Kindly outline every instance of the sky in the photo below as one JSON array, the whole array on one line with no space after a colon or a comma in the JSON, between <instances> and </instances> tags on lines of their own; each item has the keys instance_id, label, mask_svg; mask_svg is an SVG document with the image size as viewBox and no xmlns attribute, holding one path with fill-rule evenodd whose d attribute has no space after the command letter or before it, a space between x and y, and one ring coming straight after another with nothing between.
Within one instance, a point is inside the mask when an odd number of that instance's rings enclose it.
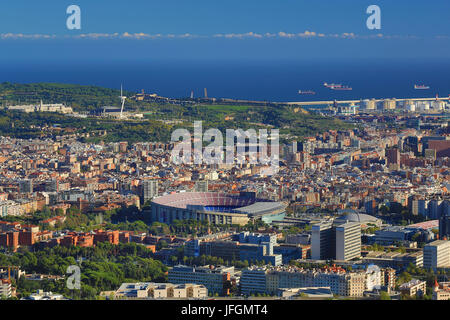
<instances>
[{"instance_id":1,"label":"sky","mask_svg":"<svg viewBox=\"0 0 450 320\"><path fill-rule=\"evenodd\" d=\"M0 60L60 60L64 61L109 59L113 60L130 59L138 60L155 59L272 59L276 60L341 59L446 59L450 54L450 25L448 21L450 0L369 0L225 0L130 0L126 1L96 0L42 0L38 1L22 0L2 0L0 4ZM67 6L75 4L81 8L81 30L67 30L66 21L69 16L66 12ZM366 10L369 5L378 5L381 9L381 30L369 30L366 25L367 15Z\"/></svg>"}]
</instances>

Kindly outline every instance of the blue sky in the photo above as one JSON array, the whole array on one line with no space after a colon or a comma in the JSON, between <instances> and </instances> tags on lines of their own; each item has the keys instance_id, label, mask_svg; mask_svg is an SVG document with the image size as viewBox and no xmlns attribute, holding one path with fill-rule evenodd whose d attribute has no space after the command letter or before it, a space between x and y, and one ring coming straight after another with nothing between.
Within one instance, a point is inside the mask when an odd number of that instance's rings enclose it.
<instances>
[{"instance_id":1,"label":"blue sky","mask_svg":"<svg viewBox=\"0 0 450 320\"><path fill-rule=\"evenodd\" d=\"M368 34L372 33L365 26L366 15L365 10L371 3L381 6L383 19L382 30L384 34L421 35L429 35L450 34L450 27L448 23L448 14L450 10L450 2L446 0L421 1L417 0L338 0L217 0L134 0L122 1L100 0L43 0L37 1L16 0L0 2L0 33L26 33L71 34L65 27L66 9L71 4L79 5L82 10L82 33L111 33L115 32L181 34L187 33L200 34L256 32L260 33L293 32L302 32L306 30L325 33L349 33Z\"/></svg>"},{"instance_id":2,"label":"blue sky","mask_svg":"<svg viewBox=\"0 0 450 320\"><path fill-rule=\"evenodd\" d=\"M342 57L365 58L381 57L388 58L447 58L450 53L450 25L447 20L450 10L450 0L370 0L221 0L132 0L124 1L90 0L13 0L15 1L0 1L0 59L93 59L105 57L116 59L127 57L135 59L158 58L180 59L185 58L305 59ZM366 29L366 8L372 4L380 5L382 12L382 30L373 31ZM66 30L66 8L72 4L79 5L82 11L82 30ZM42 40L43 35L51 38Z\"/></svg>"}]
</instances>

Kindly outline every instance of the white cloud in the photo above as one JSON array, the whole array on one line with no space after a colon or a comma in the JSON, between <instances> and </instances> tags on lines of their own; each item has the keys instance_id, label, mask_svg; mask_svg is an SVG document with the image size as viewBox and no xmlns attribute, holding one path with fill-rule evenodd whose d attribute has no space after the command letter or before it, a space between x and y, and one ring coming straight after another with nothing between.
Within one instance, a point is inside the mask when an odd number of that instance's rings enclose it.
<instances>
[{"instance_id":1,"label":"white cloud","mask_svg":"<svg viewBox=\"0 0 450 320\"><path fill-rule=\"evenodd\" d=\"M245 38L263 38L265 35L260 34L252 32L248 32L246 33L238 33L220 34L214 34L213 37L216 38L229 38L227 39L236 38L242 39Z\"/></svg>"},{"instance_id":2,"label":"white cloud","mask_svg":"<svg viewBox=\"0 0 450 320\"><path fill-rule=\"evenodd\" d=\"M90 33L88 34L82 34L73 36L73 38L92 39L113 38L118 38L120 34L116 33L111 34L103 33ZM65 36L68 37L72 37L70 36Z\"/></svg>"},{"instance_id":3,"label":"white cloud","mask_svg":"<svg viewBox=\"0 0 450 320\"><path fill-rule=\"evenodd\" d=\"M32 34L12 33L3 33L5 34L0 34L0 38L3 39L49 39L57 37L55 35L41 34Z\"/></svg>"},{"instance_id":4,"label":"white cloud","mask_svg":"<svg viewBox=\"0 0 450 320\"><path fill-rule=\"evenodd\" d=\"M132 33L127 32L119 33L89 33L73 35L34 34L10 33L0 34L0 40L5 39L57 39L61 38L66 39L90 39L94 40L101 39L135 39L140 40L149 39L183 39L206 38L242 39L268 39L272 38L289 39L331 38L342 39L378 39L382 38L387 39L418 39L419 37L412 35L389 35L377 34L359 35L351 32L341 33L319 33L307 30L303 32L291 33L282 31L275 33L257 33L253 32L239 33L222 33L210 35L201 35L188 33L180 34L162 34ZM443 35L433 37L437 39L448 39L450 36Z\"/></svg>"},{"instance_id":5,"label":"white cloud","mask_svg":"<svg viewBox=\"0 0 450 320\"><path fill-rule=\"evenodd\" d=\"M294 38L296 35L292 33L279 32L278 35L279 37L284 38Z\"/></svg>"}]
</instances>

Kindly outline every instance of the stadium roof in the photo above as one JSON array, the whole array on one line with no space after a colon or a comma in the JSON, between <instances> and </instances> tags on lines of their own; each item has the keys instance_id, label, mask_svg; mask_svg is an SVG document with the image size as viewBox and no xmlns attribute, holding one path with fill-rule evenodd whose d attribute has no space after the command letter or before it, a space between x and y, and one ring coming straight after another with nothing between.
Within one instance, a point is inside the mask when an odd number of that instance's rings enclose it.
<instances>
[{"instance_id":1,"label":"stadium roof","mask_svg":"<svg viewBox=\"0 0 450 320\"><path fill-rule=\"evenodd\" d=\"M248 214L251 215L261 215L265 213L271 212L276 210L280 210L285 208L285 204L278 202L257 202L253 204L248 206L246 206L241 208L235 209L235 211Z\"/></svg>"},{"instance_id":2,"label":"stadium roof","mask_svg":"<svg viewBox=\"0 0 450 320\"><path fill-rule=\"evenodd\" d=\"M156 204L173 207L184 209L186 209L188 205L211 206L221 206L238 207L242 207L250 205L256 200L248 197L242 197L238 195L228 194L224 193L206 192L186 192L184 193L180 193L172 194L156 198L152 201Z\"/></svg>"},{"instance_id":3,"label":"stadium roof","mask_svg":"<svg viewBox=\"0 0 450 320\"><path fill-rule=\"evenodd\" d=\"M200 210L204 209L221 212L228 212L231 210L236 213L251 215L262 215L280 210L284 210L286 206L281 202L275 202L264 200L260 200L241 194L233 194L210 192L187 192L181 193L171 194L156 198L152 202L158 205L182 209L193 210ZM213 210L215 206L218 210Z\"/></svg>"}]
</instances>

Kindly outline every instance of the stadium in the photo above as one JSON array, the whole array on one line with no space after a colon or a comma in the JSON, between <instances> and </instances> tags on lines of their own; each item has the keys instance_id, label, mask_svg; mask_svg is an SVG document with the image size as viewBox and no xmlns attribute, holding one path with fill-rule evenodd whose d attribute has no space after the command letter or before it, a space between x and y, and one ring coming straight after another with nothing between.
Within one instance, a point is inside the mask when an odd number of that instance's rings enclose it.
<instances>
[{"instance_id":1,"label":"stadium","mask_svg":"<svg viewBox=\"0 0 450 320\"><path fill-rule=\"evenodd\" d=\"M152 204L151 220L170 224L175 220L187 220L191 219L199 221L207 221L212 224L230 224L245 225L251 220L255 220L260 219L266 223L270 223L275 220L281 220L284 218L286 205L280 202L275 202L263 199L257 199L254 192L242 192L238 194L234 194L207 192L183 192L166 195L153 199Z\"/></svg>"}]
</instances>

